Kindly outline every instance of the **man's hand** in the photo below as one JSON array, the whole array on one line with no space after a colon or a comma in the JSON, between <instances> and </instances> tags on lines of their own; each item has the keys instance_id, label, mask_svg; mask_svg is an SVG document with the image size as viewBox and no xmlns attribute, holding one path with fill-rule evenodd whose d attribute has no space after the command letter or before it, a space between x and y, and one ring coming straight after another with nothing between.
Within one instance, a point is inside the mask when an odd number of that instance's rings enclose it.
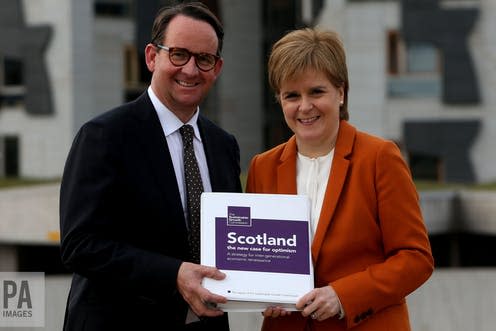
<instances>
[{"instance_id":1,"label":"man's hand","mask_svg":"<svg viewBox=\"0 0 496 331\"><path fill-rule=\"evenodd\" d=\"M180 293L193 311L198 316L204 316L213 317L222 315L223 311L214 307L219 303L225 303L228 301L225 297L211 293L201 285L202 280L206 277L218 280L221 280L225 278L225 274L221 272L216 268L196 264L187 262L183 262L179 269L177 279L177 286Z\"/></svg>"},{"instance_id":2,"label":"man's hand","mask_svg":"<svg viewBox=\"0 0 496 331\"><path fill-rule=\"evenodd\" d=\"M262 313L264 317L274 317L274 318L282 316L286 316L291 314L291 311L285 310L285 309L278 306L270 306L272 307L267 307L265 311Z\"/></svg>"}]
</instances>

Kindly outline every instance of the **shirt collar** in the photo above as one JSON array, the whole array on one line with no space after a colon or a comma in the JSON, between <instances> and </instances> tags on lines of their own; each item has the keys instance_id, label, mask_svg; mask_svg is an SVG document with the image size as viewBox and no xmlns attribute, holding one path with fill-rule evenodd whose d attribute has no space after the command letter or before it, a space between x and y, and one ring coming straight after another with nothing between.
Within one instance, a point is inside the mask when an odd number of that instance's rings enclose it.
<instances>
[{"instance_id":1,"label":"shirt collar","mask_svg":"<svg viewBox=\"0 0 496 331\"><path fill-rule=\"evenodd\" d=\"M194 134L196 138L200 141L202 141L199 130L197 122L199 115L199 107L197 107L197 110L190 120L186 123L184 123L171 111L160 101L154 92L150 85L147 91L153 105L156 111L158 116L165 135L166 137L172 134L180 129L183 125L188 124L192 126L194 130Z\"/></svg>"}]
</instances>

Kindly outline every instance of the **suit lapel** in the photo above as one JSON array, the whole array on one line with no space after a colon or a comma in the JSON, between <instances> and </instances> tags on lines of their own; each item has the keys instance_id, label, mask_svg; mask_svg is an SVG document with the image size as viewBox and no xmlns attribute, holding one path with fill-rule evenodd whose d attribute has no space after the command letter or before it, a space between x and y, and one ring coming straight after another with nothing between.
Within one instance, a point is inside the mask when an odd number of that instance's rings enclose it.
<instances>
[{"instance_id":1,"label":"suit lapel","mask_svg":"<svg viewBox=\"0 0 496 331\"><path fill-rule=\"evenodd\" d=\"M136 100L136 106L133 110L137 119L138 130L136 130L135 138L139 143L150 168L150 172L154 179L154 183L161 191L164 198L163 202L168 206L175 206L170 211L172 217L177 217L184 218L179 190L177 186L177 181L172 161L165 136L156 112L146 91L143 95ZM138 162L141 162L138 156Z\"/></svg>"},{"instance_id":2,"label":"suit lapel","mask_svg":"<svg viewBox=\"0 0 496 331\"><path fill-rule=\"evenodd\" d=\"M332 219L343 188L348 171L350 162L348 158L352 151L356 133L355 129L345 121L341 121L338 136L336 143L331 170L324 198L321 212L318 224L312 244L312 255L314 263L316 263L319 255L320 249L325 238L327 230L330 225Z\"/></svg>"}]
</instances>

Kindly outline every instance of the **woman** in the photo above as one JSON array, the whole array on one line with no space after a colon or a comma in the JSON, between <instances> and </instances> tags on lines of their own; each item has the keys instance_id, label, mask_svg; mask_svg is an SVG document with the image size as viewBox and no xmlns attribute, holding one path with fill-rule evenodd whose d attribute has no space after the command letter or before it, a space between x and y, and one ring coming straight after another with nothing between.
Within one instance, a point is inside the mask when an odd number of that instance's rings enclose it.
<instances>
[{"instance_id":1,"label":"woman","mask_svg":"<svg viewBox=\"0 0 496 331\"><path fill-rule=\"evenodd\" d=\"M258 193L307 194L311 201L312 256L314 265L315 289L300 298L296 306L302 313L291 313L277 307L266 309L262 330L344 330L352 327L356 330L410 330L405 297L428 279L433 270L433 260L427 233L420 211L417 193L408 168L395 144L359 131L348 123L347 99L349 83L343 45L335 33L305 28L291 32L274 44L268 66L270 83L283 110L285 121L294 134L288 141L252 159L247 180L247 192Z\"/></svg>"}]
</instances>

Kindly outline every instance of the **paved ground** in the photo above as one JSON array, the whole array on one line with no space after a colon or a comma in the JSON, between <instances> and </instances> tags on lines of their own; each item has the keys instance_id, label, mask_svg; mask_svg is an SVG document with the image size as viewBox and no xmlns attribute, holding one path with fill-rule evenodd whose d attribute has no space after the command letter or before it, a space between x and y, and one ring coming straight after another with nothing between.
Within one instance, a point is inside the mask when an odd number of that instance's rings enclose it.
<instances>
[{"instance_id":1,"label":"paved ground","mask_svg":"<svg viewBox=\"0 0 496 331\"><path fill-rule=\"evenodd\" d=\"M409 308L412 331L493 331L496 324L496 268L490 269L444 269L436 270L433 275L427 283L407 298ZM46 289L46 328L22 328L23 331L48 331L61 330L64 312L70 280L69 276L47 276L45 281ZM262 319L261 313L229 313L231 331L259 331ZM20 328L0 328L6 331L18 331ZM164 321L165 326L168 321Z\"/></svg>"}]
</instances>

